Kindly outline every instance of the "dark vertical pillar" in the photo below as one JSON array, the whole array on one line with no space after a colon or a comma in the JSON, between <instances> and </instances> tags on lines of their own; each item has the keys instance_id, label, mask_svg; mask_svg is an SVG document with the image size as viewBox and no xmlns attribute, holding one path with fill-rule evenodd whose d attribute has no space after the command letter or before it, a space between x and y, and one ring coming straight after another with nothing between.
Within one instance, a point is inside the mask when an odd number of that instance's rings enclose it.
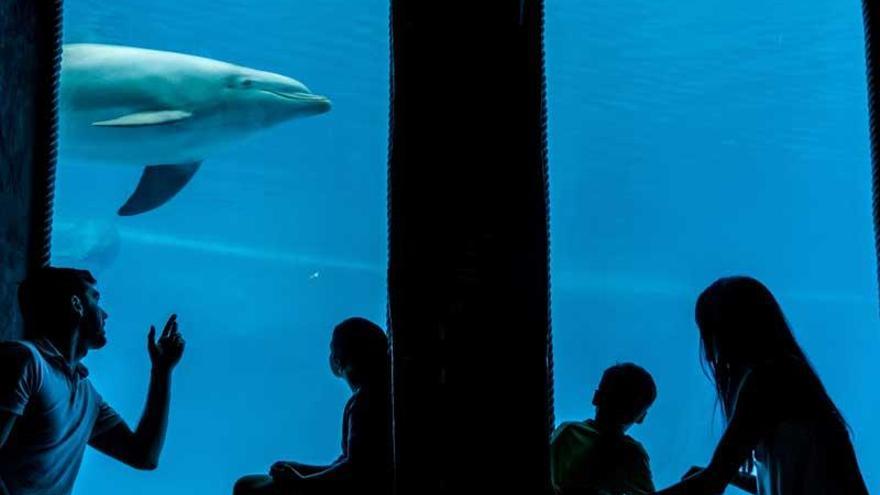
<instances>
[{"instance_id":1,"label":"dark vertical pillar","mask_svg":"<svg viewBox=\"0 0 880 495\"><path fill-rule=\"evenodd\" d=\"M390 224L389 294L394 363L398 494L547 493L549 299L547 206L541 1L435 2L392 0L392 114L389 182Z\"/></svg>"},{"instance_id":2,"label":"dark vertical pillar","mask_svg":"<svg viewBox=\"0 0 880 495\"><path fill-rule=\"evenodd\" d=\"M48 261L47 221L49 217L47 197L51 186L49 171L54 168L54 91L58 61L56 57L60 10L60 5L56 1L0 0L0 339L15 338L21 333L15 294L18 282L25 276L28 267Z\"/></svg>"},{"instance_id":3,"label":"dark vertical pillar","mask_svg":"<svg viewBox=\"0 0 880 495\"><path fill-rule=\"evenodd\" d=\"M878 267L880 267L880 4L875 0L863 0L863 11L864 17L866 46L870 120L870 131L872 155L873 177L873 201L875 230L875 247L877 251Z\"/></svg>"}]
</instances>

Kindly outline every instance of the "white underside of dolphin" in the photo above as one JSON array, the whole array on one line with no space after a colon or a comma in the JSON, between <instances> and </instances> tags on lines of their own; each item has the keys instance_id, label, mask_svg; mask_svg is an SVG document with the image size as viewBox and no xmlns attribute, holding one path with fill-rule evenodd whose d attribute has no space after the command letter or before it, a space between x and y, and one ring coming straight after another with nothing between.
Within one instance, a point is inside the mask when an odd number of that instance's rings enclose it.
<instances>
[{"instance_id":1,"label":"white underside of dolphin","mask_svg":"<svg viewBox=\"0 0 880 495\"><path fill-rule=\"evenodd\" d=\"M252 133L288 120L324 113L330 110L330 101L325 97L313 94L305 85L288 77L192 55L122 46L91 44L64 45L61 76L59 108L59 126L62 156L118 165L145 166L144 172L136 189L119 211L119 215L135 215L157 208L171 199L188 183L204 160L218 151Z\"/></svg>"}]
</instances>

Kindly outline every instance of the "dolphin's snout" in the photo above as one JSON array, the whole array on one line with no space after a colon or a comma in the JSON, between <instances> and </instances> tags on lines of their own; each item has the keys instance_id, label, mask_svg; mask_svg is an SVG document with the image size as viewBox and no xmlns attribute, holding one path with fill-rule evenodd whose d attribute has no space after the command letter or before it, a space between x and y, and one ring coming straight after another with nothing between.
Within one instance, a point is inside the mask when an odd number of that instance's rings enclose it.
<instances>
[{"instance_id":1,"label":"dolphin's snout","mask_svg":"<svg viewBox=\"0 0 880 495\"><path fill-rule=\"evenodd\" d=\"M274 91L268 91L273 94L282 98L295 102L310 113L315 114L325 113L331 110L332 106L331 100L327 97L307 92L296 92Z\"/></svg>"},{"instance_id":2,"label":"dolphin's snout","mask_svg":"<svg viewBox=\"0 0 880 495\"><path fill-rule=\"evenodd\" d=\"M306 101L309 101L313 109L317 113L325 113L330 111L332 107L332 103L330 99L326 97L312 94Z\"/></svg>"}]
</instances>

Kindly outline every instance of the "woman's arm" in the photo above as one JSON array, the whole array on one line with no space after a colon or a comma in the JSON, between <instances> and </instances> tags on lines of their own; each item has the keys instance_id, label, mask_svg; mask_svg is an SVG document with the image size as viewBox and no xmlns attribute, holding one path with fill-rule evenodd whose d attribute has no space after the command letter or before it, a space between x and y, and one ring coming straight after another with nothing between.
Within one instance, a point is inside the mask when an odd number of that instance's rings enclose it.
<instances>
[{"instance_id":1,"label":"woman's arm","mask_svg":"<svg viewBox=\"0 0 880 495\"><path fill-rule=\"evenodd\" d=\"M753 495L757 495L757 480L755 476L743 472L739 472L730 483L734 486Z\"/></svg>"},{"instance_id":2,"label":"woman's arm","mask_svg":"<svg viewBox=\"0 0 880 495\"><path fill-rule=\"evenodd\" d=\"M739 469L747 460L757 445L769 422L767 408L771 401L770 391L761 375L749 372L744 380L739 392L731 419L719 443L707 468L664 490L655 493L659 495L721 495L727 485L732 483L737 477Z\"/></svg>"},{"instance_id":3,"label":"woman's arm","mask_svg":"<svg viewBox=\"0 0 880 495\"><path fill-rule=\"evenodd\" d=\"M731 480L730 484L753 495L757 495L757 480L755 476L739 471L735 477ZM685 479L692 477L705 469L706 468L694 466L682 477Z\"/></svg>"},{"instance_id":4,"label":"woman's arm","mask_svg":"<svg viewBox=\"0 0 880 495\"><path fill-rule=\"evenodd\" d=\"M274 472L288 468L288 467L293 469L301 475L306 476L328 469L331 466L325 465L314 465L306 464L295 461L277 461L270 469L270 474Z\"/></svg>"},{"instance_id":5,"label":"woman's arm","mask_svg":"<svg viewBox=\"0 0 880 495\"><path fill-rule=\"evenodd\" d=\"M383 428L381 422L390 421L385 414L390 414L384 404L377 405L373 400L377 399L361 393L354 399L344 420L348 422L345 453L331 465L308 473L297 470L298 476L285 476L289 483L306 482L327 482L346 481L356 477L368 477L381 474L383 466L381 458L377 458L377 454L391 449L387 444L392 440L383 436L388 428ZM379 400L385 400L383 396Z\"/></svg>"}]
</instances>

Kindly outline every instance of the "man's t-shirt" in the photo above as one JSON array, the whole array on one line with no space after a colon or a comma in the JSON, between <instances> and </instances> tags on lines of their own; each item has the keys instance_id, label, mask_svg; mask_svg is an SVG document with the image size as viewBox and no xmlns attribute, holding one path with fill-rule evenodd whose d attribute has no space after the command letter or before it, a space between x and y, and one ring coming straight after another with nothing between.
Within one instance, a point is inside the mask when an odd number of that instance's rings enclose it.
<instances>
[{"instance_id":1,"label":"man's t-shirt","mask_svg":"<svg viewBox=\"0 0 880 495\"><path fill-rule=\"evenodd\" d=\"M0 451L0 479L11 495L66 495L71 493L88 440L123 422L121 418L101 397L88 379L88 371L81 365L72 368L54 346L47 340L0 342L0 409L17 416L10 437Z\"/></svg>"},{"instance_id":2,"label":"man's t-shirt","mask_svg":"<svg viewBox=\"0 0 880 495\"><path fill-rule=\"evenodd\" d=\"M592 421L563 423L553 434L551 441L551 477L555 492L560 495L637 495L655 492L649 465L649 457L640 443L626 435L607 435L600 432Z\"/></svg>"}]
</instances>

